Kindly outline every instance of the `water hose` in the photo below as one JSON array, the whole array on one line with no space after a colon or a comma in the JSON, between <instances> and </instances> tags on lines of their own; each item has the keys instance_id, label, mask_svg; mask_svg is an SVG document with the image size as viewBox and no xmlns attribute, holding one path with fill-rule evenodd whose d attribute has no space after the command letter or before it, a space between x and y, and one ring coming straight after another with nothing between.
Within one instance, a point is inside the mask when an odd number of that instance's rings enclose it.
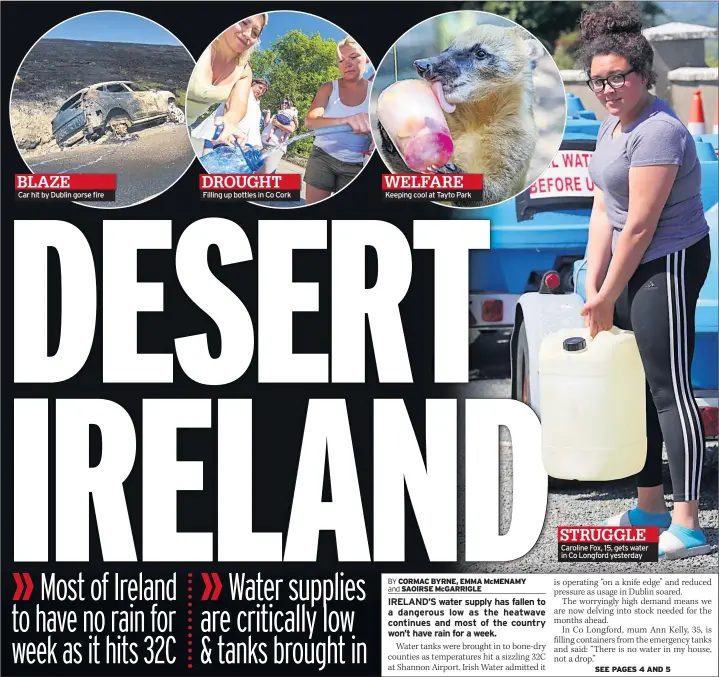
<instances>
[{"instance_id":1,"label":"water hose","mask_svg":"<svg viewBox=\"0 0 719 677\"><path fill-rule=\"evenodd\" d=\"M294 142L307 138L345 132L352 132L352 127L348 124L341 124L339 125L335 125L318 128L291 138L286 143L282 145L286 148Z\"/></svg>"},{"instance_id":2,"label":"water hose","mask_svg":"<svg viewBox=\"0 0 719 677\"><path fill-rule=\"evenodd\" d=\"M275 170L281 158L286 152L288 147L297 141L308 138L352 131L352 127L348 123L323 127L295 136L276 146L272 146L259 150L247 144L243 147L236 139L231 145L221 145L203 158L203 163L207 162L206 168L214 167L215 162L209 157L216 153L225 154L234 150L239 150L249 171L253 174L265 166L265 173L270 173ZM216 141L222 133L225 124L217 125L212 141Z\"/></svg>"},{"instance_id":3,"label":"water hose","mask_svg":"<svg viewBox=\"0 0 719 677\"><path fill-rule=\"evenodd\" d=\"M287 147L297 141L307 138L345 132L352 132L352 127L348 124L340 124L320 128L292 137L286 142L280 145ZM216 141L221 134L224 127L224 123L217 126L214 134L212 140ZM241 149L241 147L237 140L235 140L234 145Z\"/></svg>"}]
</instances>

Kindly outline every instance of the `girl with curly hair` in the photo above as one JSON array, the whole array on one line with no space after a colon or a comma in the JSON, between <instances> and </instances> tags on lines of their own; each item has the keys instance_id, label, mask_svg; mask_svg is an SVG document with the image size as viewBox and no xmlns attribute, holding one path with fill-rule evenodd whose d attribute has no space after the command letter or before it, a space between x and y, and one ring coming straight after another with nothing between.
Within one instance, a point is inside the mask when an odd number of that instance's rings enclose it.
<instances>
[{"instance_id":1,"label":"girl with curly hair","mask_svg":"<svg viewBox=\"0 0 719 677\"><path fill-rule=\"evenodd\" d=\"M659 556L673 559L705 554L711 550L699 525L699 502L704 446L703 428L690 381L698 295L706 279L711 257L707 225L700 194L701 170L692 136L667 103L649 92L656 79L653 69L653 50L642 33L642 21L628 3L607 5L584 14L580 22L581 41L579 54L588 77L587 84L609 114L599 129L596 150L589 168L595 189L587 252L586 303L581 311L592 336L614 326L634 331L647 381L647 459L643 470L637 476L638 506L606 521L612 525L655 526L660 527ZM662 481L662 443L666 445L673 490L673 514L667 512Z\"/></svg>"}]
</instances>

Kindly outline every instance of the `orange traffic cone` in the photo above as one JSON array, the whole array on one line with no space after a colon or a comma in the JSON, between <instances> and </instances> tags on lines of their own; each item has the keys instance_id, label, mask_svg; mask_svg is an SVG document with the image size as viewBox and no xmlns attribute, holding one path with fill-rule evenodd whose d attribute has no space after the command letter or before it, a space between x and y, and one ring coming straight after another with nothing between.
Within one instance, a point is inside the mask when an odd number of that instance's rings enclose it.
<instances>
[{"instance_id":1,"label":"orange traffic cone","mask_svg":"<svg viewBox=\"0 0 719 677\"><path fill-rule=\"evenodd\" d=\"M693 95L690 109L689 120L687 127L691 134L695 136L701 135L705 133L705 121L702 98L700 89L696 89Z\"/></svg>"},{"instance_id":2,"label":"orange traffic cone","mask_svg":"<svg viewBox=\"0 0 719 677\"><path fill-rule=\"evenodd\" d=\"M719 134L719 99L716 103L712 134L716 135Z\"/></svg>"}]
</instances>

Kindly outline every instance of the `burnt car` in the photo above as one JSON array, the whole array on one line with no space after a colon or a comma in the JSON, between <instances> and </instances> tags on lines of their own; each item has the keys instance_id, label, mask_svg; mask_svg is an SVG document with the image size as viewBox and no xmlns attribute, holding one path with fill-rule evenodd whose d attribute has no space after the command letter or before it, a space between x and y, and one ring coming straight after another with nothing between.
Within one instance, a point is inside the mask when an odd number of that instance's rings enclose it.
<instances>
[{"instance_id":1,"label":"burnt car","mask_svg":"<svg viewBox=\"0 0 719 677\"><path fill-rule=\"evenodd\" d=\"M175 103L176 96L170 91L153 89L131 81L112 81L95 84L84 88L75 93L64 102L52 122L52 131L58 146L64 147L72 145L84 139L94 141L108 134L120 137L125 136L131 126L152 121L170 121L178 123L184 122L184 113Z\"/></svg>"}]
</instances>

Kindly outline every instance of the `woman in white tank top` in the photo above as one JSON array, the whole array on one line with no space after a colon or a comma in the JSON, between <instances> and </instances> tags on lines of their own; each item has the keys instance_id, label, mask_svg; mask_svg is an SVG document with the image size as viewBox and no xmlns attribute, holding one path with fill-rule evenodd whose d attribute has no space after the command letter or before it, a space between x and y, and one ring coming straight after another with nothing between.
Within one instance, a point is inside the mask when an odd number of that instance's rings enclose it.
<instances>
[{"instance_id":1,"label":"woman in white tank top","mask_svg":"<svg viewBox=\"0 0 719 677\"><path fill-rule=\"evenodd\" d=\"M305 126L309 129L314 129L348 123L354 131L316 137L304 177L306 185L306 203L310 204L325 199L343 188L353 180L362 168L364 159L371 150L372 142L369 119L369 83L363 76L369 60L357 43L349 37L340 42L337 49L338 63L343 78L323 84L315 96L305 120Z\"/></svg>"}]
</instances>

